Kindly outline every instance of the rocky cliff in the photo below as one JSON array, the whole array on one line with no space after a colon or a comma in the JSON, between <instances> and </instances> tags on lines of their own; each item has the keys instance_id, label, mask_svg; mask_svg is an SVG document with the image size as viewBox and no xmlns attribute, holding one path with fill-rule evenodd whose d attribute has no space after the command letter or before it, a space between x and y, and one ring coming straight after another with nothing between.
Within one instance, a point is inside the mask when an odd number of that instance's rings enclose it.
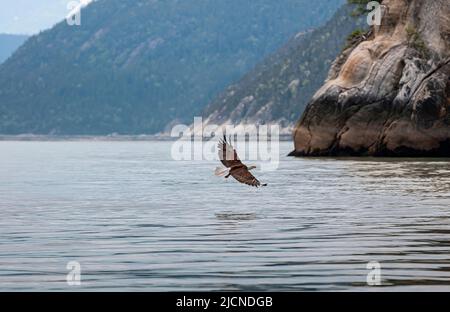
<instances>
[{"instance_id":1,"label":"rocky cliff","mask_svg":"<svg viewBox=\"0 0 450 312\"><path fill-rule=\"evenodd\" d=\"M300 156L366 155L373 156L450 156L450 2L446 0L384 0L382 4L382 18L380 26L374 26L369 33L345 51L335 60L326 82L313 97L294 131L295 149L291 155Z\"/></svg>"}]
</instances>

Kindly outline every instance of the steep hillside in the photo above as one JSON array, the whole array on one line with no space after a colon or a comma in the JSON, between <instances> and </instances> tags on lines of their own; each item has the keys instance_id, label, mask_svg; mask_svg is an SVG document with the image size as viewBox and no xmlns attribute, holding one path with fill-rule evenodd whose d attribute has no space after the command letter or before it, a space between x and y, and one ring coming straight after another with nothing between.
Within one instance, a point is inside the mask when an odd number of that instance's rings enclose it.
<instances>
[{"instance_id":1,"label":"steep hillside","mask_svg":"<svg viewBox=\"0 0 450 312\"><path fill-rule=\"evenodd\" d=\"M261 0L257 1L243 0L165 0L98 0L82 11L81 27L68 26L64 21L51 29L31 38L17 53L0 67L0 133L9 134L29 133L46 134L105 134L114 133L129 134L154 133L162 130L173 121L191 122L193 114L199 114L203 107L232 81L237 79L264 57L272 52L296 32L316 27L328 19L341 4L343 0L287 0L283 1Z\"/></svg>"},{"instance_id":2,"label":"steep hillside","mask_svg":"<svg viewBox=\"0 0 450 312\"><path fill-rule=\"evenodd\" d=\"M23 44L28 37L29 36L21 35L0 34L0 64L13 54L13 52Z\"/></svg>"},{"instance_id":3,"label":"steep hillside","mask_svg":"<svg viewBox=\"0 0 450 312\"><path fill-rule=\"evenodd\" d=\"M351 13L354 7L346 5L337 11L330 21L323 26L313 31L297 33L285 46L258 65L237 83L231 86L211 103L204 111L203 115L208 123L221 125L227 123L235 124L246 123L278 123L288 131L299 117L311 97L323 83L330 68L331 63L346 44L346 38L356 29L366 27L365 20L351 17Z\"/></svg>"}]
</instances>

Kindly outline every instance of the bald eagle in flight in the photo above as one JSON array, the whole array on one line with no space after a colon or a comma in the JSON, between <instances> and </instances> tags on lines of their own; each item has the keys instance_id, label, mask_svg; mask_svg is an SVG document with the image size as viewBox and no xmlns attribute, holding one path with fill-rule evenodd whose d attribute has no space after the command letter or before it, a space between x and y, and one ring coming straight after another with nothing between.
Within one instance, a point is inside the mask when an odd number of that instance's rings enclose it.
<instances>
[{"instance_id":1,"label":"bald eagle in flight","mask_svg":"<svg viewBox=\"0 0 450 312\"><path fill-rule=\"evenodd\" d=\"M224 135L223 139L219 141L218 148L219 158L223 164L227 169L219 168L221 167L216 168L215 175L218 176L225 176L225 178L229 178L231 176L241 183L256 187L268 186L265 184L261 184L250 172L250 170L256 169L256 166L247 166L242 163L238 156L236 151L231 144L227 142L226 136Z\"/></svg>"}]
</instances>

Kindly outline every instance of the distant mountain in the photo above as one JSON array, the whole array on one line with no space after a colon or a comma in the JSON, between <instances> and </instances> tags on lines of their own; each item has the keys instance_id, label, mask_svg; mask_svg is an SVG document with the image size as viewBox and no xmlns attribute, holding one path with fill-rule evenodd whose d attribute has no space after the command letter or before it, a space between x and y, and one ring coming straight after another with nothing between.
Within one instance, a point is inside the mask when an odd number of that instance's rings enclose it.
<instances>
[{"instance_id":1,"label":"distant mountain","mask_svg":"<svg viewBox=\"0 0 450 312\"><path fill-rule=\"evenodd\" d=\"M23 35L16 35L4 34L0 34L0 64L5 61L8 57L10 57L17 48L23 44L28 37L29 36Z\"/></svg>"},{"instance_id":2,"label":"distant mountain","mask_svg":"<svg viewBox=\"0 0 450 312\"><path fill-rule=\"evenodd\" d=\"M51 29L29 39L25 45L7 61L0 66L0 133L9 134L31 133L42 134L107 134L112 133L129 134L152 133L161 131L171 122L179 121L188 123L225 87L240 77L294 34L321 25L329 18L345 0L286 0L282 1L262 0L229 0L225 1L209 0L99 0L88 6L81 14L81 26L68 26L64 21Z\"/></svg>"},{"instance_id":3,"label":"distant mountain","mask_svg":"<svg viewBox=\"0 0 450 312\"><path fill-rule=\"evenodd\" d=\"M259 64L238 82L232 85L224 92L209 104L204 111L203 115L207 123L221 125L226 123L237 124L254 123L258 124L273 123L278 123L288 131L298 119L310 99L323 83L333 61L346 45L346 40L351 33L357 29L368 27L365 19L352 17L353 6L343 5L325 25L311 32L301 32L296 35L282 48Z\"/></svg>"}]
</instances>

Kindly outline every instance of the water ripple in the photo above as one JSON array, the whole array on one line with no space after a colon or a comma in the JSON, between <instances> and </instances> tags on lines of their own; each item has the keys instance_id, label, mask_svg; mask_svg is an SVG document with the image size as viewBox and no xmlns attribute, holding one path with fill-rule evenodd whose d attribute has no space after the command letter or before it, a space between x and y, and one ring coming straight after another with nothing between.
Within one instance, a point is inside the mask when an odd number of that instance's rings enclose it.
<instances>
[{"instance_id":1,"label":"water ripple","mask_svg":"<svg viewBox=\"0 0 450 312\"><path fill-rule=\"evenodd\" d=\"M270 183L267 188L256 190L213 177L214 161L174 162L169 159L170 142L0 142L0 290L31 290L146 290L155 291L240 290L244 291L291 290L450 290L450 161L441 159L295 159L284 157L292 147L289 143L282 143L280 168L273 172L257 172L258 177ZM380 262L382 269L382 288L366 286L367 264L370 260ZM74 288L66 284L67 266L68 261L78 261L82 267L82 285Z\"/></svg>"}]
</instances>

